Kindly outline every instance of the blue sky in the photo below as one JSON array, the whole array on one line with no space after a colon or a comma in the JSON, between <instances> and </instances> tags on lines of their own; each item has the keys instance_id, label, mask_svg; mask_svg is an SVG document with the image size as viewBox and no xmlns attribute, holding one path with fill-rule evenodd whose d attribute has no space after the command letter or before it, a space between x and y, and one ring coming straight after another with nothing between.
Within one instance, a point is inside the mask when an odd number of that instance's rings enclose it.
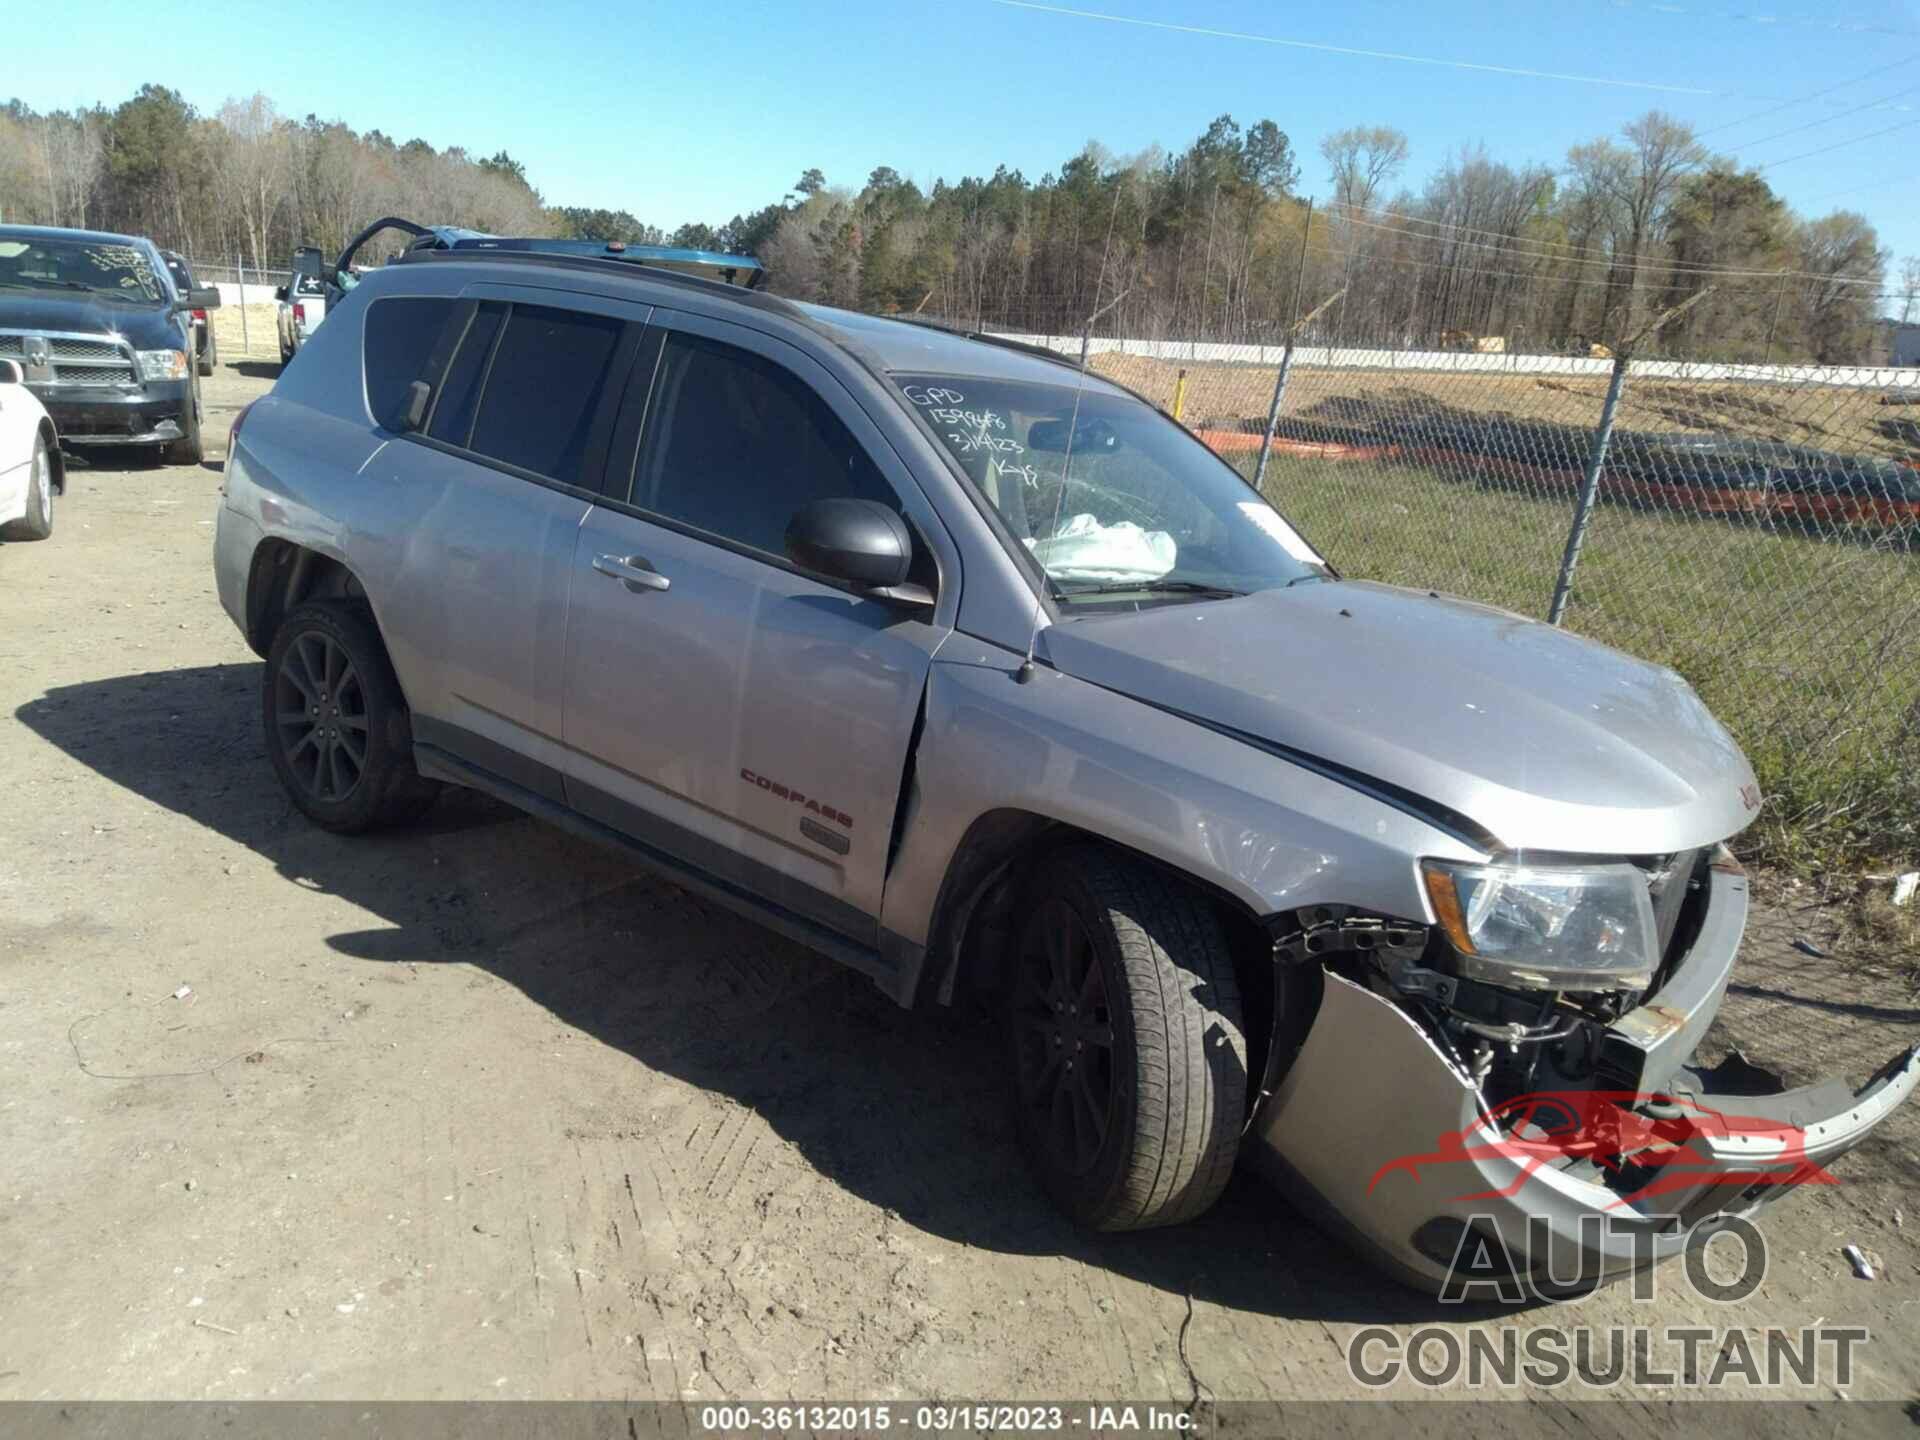
<instances>
[{"instance_id":1,"label":"blue sky","mask_svg":"<svg viewBox=\"0 0 1920 1440\"><path fill-rule=\"evenodd\" d=\"M1314 147L1325 132L1358 123L1395 125L1410 136L1414 182L1460 145L1483 142L1496 159L1559 162L1567 149L1657 105L1698 125L1709 144L1753 165L1781 161L1764 174L1804 214L1851 206L1869 216L1895 258L1920 252L1920 4L1890 0L1780 0L1778 11L1722 0L1363 0L1310 7L1232 0L1061 0L1069 8L1239 34L1528 71L1470 70L1128 24L983 0L708 5L511 0L336 0L304 8L315 23L292 24L279 9L210 0L144 0L140 33L170 37L161 48L130 42L126 15L114 6L66 6L57 24L11 30L0 87L41 108L123 99L146 80L169 84L209 111L229 95L263 90L293 117L309 113L477 152L512 151L550 202L618 206L669 229L685 219L721 220L779 197L807 166L854 186L881 163L920 181L984 172L1003 161L1037 178L1095 137L1117 152L1186 144L1216 114L1275 119L1302 155L1302 190L1324 194L1327 179ZM1825 100L1782 105L1833 86Z\"/></svg>"}]
</instances>

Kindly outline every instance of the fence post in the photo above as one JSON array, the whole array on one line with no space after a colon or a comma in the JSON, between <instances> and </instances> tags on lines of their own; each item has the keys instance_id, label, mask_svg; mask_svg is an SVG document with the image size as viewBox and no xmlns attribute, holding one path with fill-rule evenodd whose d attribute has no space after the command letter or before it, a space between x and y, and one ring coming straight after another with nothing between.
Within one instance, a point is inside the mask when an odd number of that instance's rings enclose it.
<instances>
[{"instance_id":1,"label":"fence post","mask_svg":"<svg viewBox=\"0 0 1920 1440\"><path fill-rule=\"evenodd\" d=\"M1264 495L1264 476L1268 465L1295 347L1295 336L1290 328L1279 368L1277 378L1264 428L1262 443L1252 484L1257 493Z\"/></svg>"},{"instance_id":2,"label":"fence post","mask_svg":"<svg viewBox=\"0 0 1920 1440\"><path fill-rule=\"evenodd\" d=\"M1612 375L1589 456L1572 523L1563 553L1547 619L1549 624L1559 626L1568 604L1572 580L1588 524L1597 499L1597 493L1610 443L1616 410L1624 385L1629 360L1624 353L1616 356Z\"/></svg>"},{"instance_id":3,"label":"fence post","mask_svg":"<svg viewBox=\"0 0 1920 1440\"><path fill-rule=\"evenodd\" d=\"M246 285L244 274L244 254L237 252L235 268L243 333L243 354L251 355L250 333L247 309Z\"/></svg>"},{"instance_id":4,"label":"fence post","mask_svg":"<svg viewBox=\"0 0 1920 1440\"><path fill-rule=\"evenodd\" d=\"M1314 207L1314 197L1308 197L1295 282L1289 309L1289 320L1284 348L1266 421L1252 485L1257 494L1265 495L1263 486L1295 346L1300 301L1304 280Z\"/></svg>"},{"instance_id":5,"label":"fence post","mask_svg":"<svg viewBox=\"0 0 1920 1440\"><path fill-rule=\"evenodd\" d=\"M1328 309L1345 295L1346 289L1342 287L1313 310L1290 325L1267 420L1252 486L1258 492L1264 494L1263 483L1282 403L1294 357L1297 335L1310 326Z\"/></svg>"},{"instance_id":6,"label":"fence post","mask_svg":"<svg viewBox=\"0 0 1920 1440\"><path fill-rule=\"evenodd\" d=\"M1596 498L1610 442L1614 419L1631 358L1643 339L1658 334L1667 324L1697 306L1717 290L1717 284L1709 284L1686 299L1657 316L1614 345L1614 367L1550 605L1548 623L1559 626L1567 607L1573 575Z\"/></svg>"}]
</instances>

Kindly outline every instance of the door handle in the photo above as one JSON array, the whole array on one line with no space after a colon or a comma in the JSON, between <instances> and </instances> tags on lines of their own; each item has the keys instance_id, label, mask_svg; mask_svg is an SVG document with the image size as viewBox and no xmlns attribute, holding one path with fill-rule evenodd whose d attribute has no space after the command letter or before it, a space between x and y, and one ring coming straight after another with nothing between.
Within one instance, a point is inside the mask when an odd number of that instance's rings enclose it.
<instances>
[{"instance_id":1,"label":"door handle","mask_svg":"<svg viewBox=\"0 0 1920 1440\"><path fill-rule=\"evenodd\" d=\"M596 555L592 561L592 568L601 574L621 580L629 591L637 593L642 590L667 591L670 587L670 580L653 569L643 556Z\"/></svg>"}]
</instances>

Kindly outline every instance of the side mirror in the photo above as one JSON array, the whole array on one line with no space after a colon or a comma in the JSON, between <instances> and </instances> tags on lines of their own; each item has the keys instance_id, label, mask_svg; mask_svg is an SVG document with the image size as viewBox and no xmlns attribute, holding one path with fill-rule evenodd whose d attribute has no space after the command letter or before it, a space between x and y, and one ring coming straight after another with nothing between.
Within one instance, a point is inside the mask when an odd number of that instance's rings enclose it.
<instances>
[{"instance_id":1,"label":"side mirror","mask_svg":"<svg viewBox=\"0 0 1920 1440\"><path fill-rule=\"evenodd\" d=\"M832 498L810 502L793 517L785 533L785 547L790 558L804 570L857 587L879 599L917 607L931 607L933 598L922 587L906 584L913 557L913 535L902 518L886 505L868 499Z\"/></svg>"},{"instance_id":2,"label":"side mirror","mask_svg":"<svg viewBox=\"0 0 1920 1440\"><path fill-rule=\"evenodd\" d=\"M19 363L10 359L0 359L0 384L24 384L24 371Z\"/></svg>"},{"instance_id":3,"label":"side mirror","mask_svg":"<svg viewBox=\"0 0 1920 1440\"><path fill-rule=\"evenodd\" d=\"M222 302L220 292L216 286L195 287L189 292L188 303L190 308L208 310L220 308Z\"/></svg>"},{"instance_id":4,"label":"side mirror","mask_svg":"<svg viewBox=\"0 0 1920 1440\"><path fill-rule=\"evenodd\" d=\"M285 302L289 299L289 294L288 287L283 285L275 288L274 297L276 301Z\"/></svg>"}]
</instances>

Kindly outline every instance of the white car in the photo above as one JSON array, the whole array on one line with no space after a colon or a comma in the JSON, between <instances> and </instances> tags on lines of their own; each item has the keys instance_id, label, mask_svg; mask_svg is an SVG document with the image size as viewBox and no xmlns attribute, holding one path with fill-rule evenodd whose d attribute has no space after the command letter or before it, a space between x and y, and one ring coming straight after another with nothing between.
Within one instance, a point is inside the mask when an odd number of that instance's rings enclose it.
<instances>
[{"instance_id":1,"label":"white car","mask_svg":"<svg viewBox=\"0 0 1920 1440\"><path fill-rule=\"evenodd\" d=\"M52 495L64 489L64 467L53 422L35 395L24 386L24 372L16 360L0 359L0 541L41 540L51 536L53 525Z\"/></svg>"}]
</instances>

